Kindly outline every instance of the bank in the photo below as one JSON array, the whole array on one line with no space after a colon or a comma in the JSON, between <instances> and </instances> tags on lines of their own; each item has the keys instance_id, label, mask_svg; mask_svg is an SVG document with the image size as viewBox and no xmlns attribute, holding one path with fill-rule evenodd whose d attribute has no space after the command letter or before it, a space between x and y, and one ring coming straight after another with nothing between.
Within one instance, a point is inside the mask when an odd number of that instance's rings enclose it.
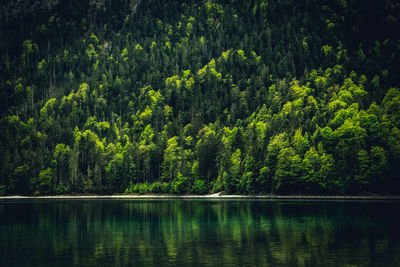
<instances>
[{"instance_id":1,"label":"bank","mask_svg":"<svg viewBox=\"0 0 400 267\"><path fill-rule=\"evenodd\" d=\"M126 194L104 195L59 195L37 196L1 196L0 199L70 199L257 199L280 200L387 200L400 201L400 196L390 195L391 196L375 195L276 195L272 194L264 195L231 195L219 193L203 195L165 195L145 194L141 195L135 194Z\"/></svg>"}]
</instances>

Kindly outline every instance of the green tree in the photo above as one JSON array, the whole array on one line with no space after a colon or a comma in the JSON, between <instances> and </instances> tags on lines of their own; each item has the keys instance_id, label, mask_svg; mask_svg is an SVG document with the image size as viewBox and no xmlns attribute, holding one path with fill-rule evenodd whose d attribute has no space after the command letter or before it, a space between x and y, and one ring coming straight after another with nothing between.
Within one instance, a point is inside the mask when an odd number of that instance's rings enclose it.
<instances>
[{"instance_id":1,"label":"green tree","mask_svg":"<svg viewBox=\"0 0 400 267\"><path fill-rule=\"evenodd\" d=\"M183 176L180 172L178 172L177 177L173 180L172 185L172 192L175 194L184 194L189 192L190 191L189 184L189 180L188 178Z\"/></svg>"},{"instance_id":2,"label":"green tree","mask_svg":"<svg viewBox=\"0 0 400 267\"><path fill-rule=\"evenodd\" d=\"M309 148L309 143L307 133L306 136L304 136L302 135L302 131L303 130L299 129L297 130L296 130L292 143L293 147L298 154L300 155L304 155L304 154Z\"/></svg>"},{"instance_id":3,"label":"green tree","mask_svg":"<svg viewBox=\"0 0 400 267\"><path fill-rule=\"evenodd\" d=\"M274 190L279 193L295 193L299 192L299 189L301 184L302 162L300 157L295 151L292 147L288 147L281 150L279 153L277 160L277 166L276 171L274 177Z\"/></svg>"},{"instance_id":4,"label":"green tree","mask_svg":"<svg viewBox=\"0 0 400 267\"><path fill-rule=\"evenodd\" d=\"M70 178L72 174L72 170L70 165L71 157L71 153L72 153L71 149L68 145L62 144L57 144L54 150L53 155L54 159L56 162L55 172L55 176L56 184L59 185L68 185L70 182Z\"/></svg>"},{"instance_id":5,"label":"green tree","mask_svg":"<svg viewBox=\"0 0 400 267\"><path fill-rule=\"evenodd\" d=\"M223 180L224 190L227 193L231 193L240 192L240 188L241 166L241 153L240 149L238 149L232 154L231 159L231 165L228 171L224 172L223 176Z\"/></svg>"},{"instance_id":6,"label":"green tree","mask_svg":"<svg viewBox=\"0 0 400 267\"><path fill-rule=\"evenodd\" d=\"M178 144L176 135L175 136L167 140L167 146L165 150L164 151L164 160L162 164L162 177L164 181L168 181L170 182L174 180L177 176L179 171L179 164L182 158L181 152L181 148Z\"/></svg>"},{"instance_id":7,"label":"green tree","mask_svg":"<svg viewBox=\"0 0 400 267\"><path fill-rule=\"evenodd\" d=\"M380 184L380 180L383 180L383 176L384 178L385 176L387 165L387 158L385 149L381 147L377 146L373 146L371 149L370 156L370 161L371 159L370 166L371 179L374 185L375 184Z\"/></svg>"},{"instance_id":8,"label":"green tree","mask_svg":"<svg viewBox=\"0 0 400 267\"><path fill-rule=\"evenodd\" d=\"M24 164L14 169L12 179L11 177L10 186L10 191L15 194L29 194L30 192L29 184L29 180L30 172L29 174L30 167L26 164Z\"/></svg>"},{"instance_id":9,"label":"green tree","mask_svg":"<svg viewBox=\"0 0 400 267\"><path fill-rule=\"evenodd\" d=\"M39 175L38 184L39 182L39 189L38 187L40 194L41 194L45 195L53 193L53 172L52 168L48 168L46 169L41 171Z\"/></svg>"},{"instance_id":10,"label":"green tree","mask_svg":"<svg viewBox=\"0 0 400 267\"><path fill-rule=\"evenodd\" d=\"M252 156L247 156L245 161L244 170L241 181L242 192L248 194L254 194L260 190L258 182L256 178L256 175L255 160Z\"/></svg>"}]
</instances>

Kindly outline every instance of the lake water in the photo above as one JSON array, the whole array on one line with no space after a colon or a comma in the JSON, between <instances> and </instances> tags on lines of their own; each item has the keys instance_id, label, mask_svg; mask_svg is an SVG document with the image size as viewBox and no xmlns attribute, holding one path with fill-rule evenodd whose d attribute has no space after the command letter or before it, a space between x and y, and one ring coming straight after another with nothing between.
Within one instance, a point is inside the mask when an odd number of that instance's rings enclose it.
<instances>
[{"instance_id":1,"label":"lake water","mask_svg":"<svg viewBox=\"0 0 400 267\"><path fill-rule=\"evenodd\" d=\"M121 199L53 200L0 200L0 266L220 266L400 266L400 202L344 201L287 201L265 200L146 199L134 200Z\"/></svg>"}]
</instances>

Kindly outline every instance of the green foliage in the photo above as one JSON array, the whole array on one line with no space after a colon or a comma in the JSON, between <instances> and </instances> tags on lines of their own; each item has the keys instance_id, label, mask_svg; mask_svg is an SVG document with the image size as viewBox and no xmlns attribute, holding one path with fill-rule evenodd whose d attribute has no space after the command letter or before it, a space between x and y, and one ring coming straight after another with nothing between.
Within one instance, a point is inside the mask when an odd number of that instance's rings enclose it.
<instances>
[{"instance_id":1,"label":"green foliage","mask_svg":"<svg viewBox=\"0 0 400 267\"><path fill-rule=\"evenodd\" d=\"M159 182L155 182L149 186L149 192L154 194L158 194L162 193L162 184Z\"/></svg>"},{"instance_id":2,"label":"green foliage","mask_svg":"<svg viewBox=\"0 0 400 267\"><path fill-rule=\"evenodd\" d=\"M197 179L195 180L194 181L191 190L193 193L198 194L206 194L208 192L208 188L206 182L202 180Z\"/></svg>"},{"instance_id":3,"label":"green foliage","mask_svg":"<svg viewBox=\"0 0 400 267\"><path fill-rule=\"evenodd\" d=\"M171 192L171 184L169 183L161 183L161 193L166 194L172 193Z\"/></svg>"},{"instance_id":4,"label":"green foliage","mask_svg":"<svg viewBox=\"0 0 400 267\"><path fill-rule=\"evenodd\" d=\"M232 154L231 158L230 163L231 161L231 166L228 171L223 173L223 183L224 191L227 193L233 193L238 192L240 191L241 161L241 153L240 149L238 149Z\"/></svg>"},{"instance_id":5,"label":"green foliage","mask_svg":"<svg viewBox=\"0 0 400 267\"><path fill-rule=\"evenodd\" d=\"M303 155L309 147L309 142L307 136L308 135L304 136L302 134L302 130L300 129L296 130L296 131L292 141L294 149L295 149L298 154Z\"/></svg>"},{"instance_id":6,"label":"green foliage","mask_svg":"<svg viewBox=\"0 0 400 267\"><path fill-rule=\"evenodd\" d=\"M162 176L165 181L170 181L174 180L177 176L178 172L178 164L180 163L181 159L181 149L178 144L177 141L177 137L175 136L167 140L167 146L164 152L164 160L162 164Z\"/></svg>"},{"instance_id":7,"label":"green foliage","mask_svg":"<svg viewBox=\"0 0 400 267\"><path fill-rule=\"evenodd\" d=\"M259 186L256 179L255 174L255 160L252 156L248 156L246 159L245 163L244 170L242 177L241 185L242 189L241 191L246 194L253 194L258 190Z\"/></svg>"},{"instance_id":8,"label":"green foliage","mask_svg":"<svg viewBox=\"0 0 400 267\"><path fill-rule=\"evenodd\" d=\"M174 179L171 185L171 187L172 193L177 194L184 194L189 192L189 187L188 189L189 182L188 184L189 179L186 177L185 177L179 172L176 178L177 179Z\"/></svg>"},{"instance_id":9,"label":"green foliage","mask_svg":"<svg viewBox=\"0 0 400 267\"><path fill-rule=\"evenodd\" d=\"M281 150L277 158L277 166L274 177L274 190L279 193L281 192L298 193L300 190L300 180L302 169L301 159L299 155L295 151L293 148L289 147Z\"/></svg>"},{"instance_id":10,"label":"green foliage","mask_svg":"<svg viewBox=\"0 0 400 267\"><path fill-rule=\"evenodd\" d=\"M334 182L334 161L331 155L324 152L325 151L318 152L315 147L311 147L305 154L302 163L302 191L309 193L316 192L325 193L336 190Z\"/></svg>"},{"instance_id":11,"label":"green foliage","mask_svg":"<svg viewBox=\"0 0 400 267\"><path fill-rule=\"evenodd\" d=\"M28 185L29 181L29 167L27 164L23 164L25 165L19 166L13 171L13 175L10 182L10 190L12 193L21 194L19 193L25 194L29 193L29 189Z\"/></svg>"},{"instance_id":12,"label":"green foliage","mask_svg":"<svg viewBox=\"0 0 400 267\"><path fill-rule=\"evenodd\" d=\"M400 20L393 20L397 5L392 1L375 1L372 14L358 1L274 1L139 1L133 19L129 1L122 1L118 5L106 0L99 9L87 1L72 0L59 2L29 17L1 17L0 66L0 194L18 194L31 195L79 193L202 194L221 191L231 194L287 193L306 194L350 194L377 193L398 194L400 190L400 52L396 35Z\"/></svg>"},{"instance_id":13,"label":"green foliage","mask_svg":"<svg viewBox=\"0 0 400 267\"><path fill-rule=\"evenodd\" d=\"M53 189L52 187L53 181L53 172L52 168L48 168L46 169L41 171L39 175L38 184L39 182L39 187L38 189L40 193L45 195L48 194L52 193Z\"/></svg>"},{"instance_id":14,"label":"green foliage","mask_svg":"<svg viewBox=\"0 0 400 267\"><path fill-rule=\"evenodd\" d=\"M385 110L388 115L389 113L389 115L395 126L400 127L400 89L396 88L391 88L385 96L383 100L383 107Z\"/></svg>"},{"instance_id":15,"label":"green foliage","mask_svg":"<svg viewBox=\"0 0 400 267\"><path fill-rule=\"evenodd\" d=\"M386 170L387 164L387 160L386 153L384 149L384 148L377 146L373 146L371 149L371 155L370 153L371 163L370 168L373 181L373 182L377 182L377 179L381 179L384 175Z\"/></svg>"},{"instance_id":16,"label":"green foliage","mask_svg":"<svg viewBox=\"0 0 400 267\"><path fill-rule=\"evenodd\" d=\"M268 167L264 167L260 169L258 179L257 177L257 181L260 185L260 191L263 193L271 193L272 189L272 178L271 171Z\"/></svg>"},{"instance_id":17,"label":"green foliage","mask_svg":"<svg viewBox=\"0 0 400 267\"><path fill-rule=\"evenodd\" d=\"M126 188L125 193L134 194L146 194L152 192L152 186L147 183L139 183L133 184L131 181L128 188Z\"/></svg>"}]
</instances>

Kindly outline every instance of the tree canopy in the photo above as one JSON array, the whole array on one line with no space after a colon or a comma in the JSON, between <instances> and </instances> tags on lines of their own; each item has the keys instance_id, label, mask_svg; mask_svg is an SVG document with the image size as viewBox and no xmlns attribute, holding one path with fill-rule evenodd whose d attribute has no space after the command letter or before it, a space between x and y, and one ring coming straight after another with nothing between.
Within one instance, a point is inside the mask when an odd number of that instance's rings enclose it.
<instances>
[{"instance_id":1,"label":"tree canopy","mask_svg":"<svg viewBox=\"0 0 400 267\"><path fill-rule=\"evenodd\" d=\"M29 2L21 0L11 7L8 2L0 5L0 195L10 194L126 193L149 193L202 194L222 191L227 193L248 194L368 194L400 194L400 67L399 24L400 4L395 1L352 0L336 1L251 0L163 1L121 1L37 1L28 9Z\"/></svg>"}]
</instances>

